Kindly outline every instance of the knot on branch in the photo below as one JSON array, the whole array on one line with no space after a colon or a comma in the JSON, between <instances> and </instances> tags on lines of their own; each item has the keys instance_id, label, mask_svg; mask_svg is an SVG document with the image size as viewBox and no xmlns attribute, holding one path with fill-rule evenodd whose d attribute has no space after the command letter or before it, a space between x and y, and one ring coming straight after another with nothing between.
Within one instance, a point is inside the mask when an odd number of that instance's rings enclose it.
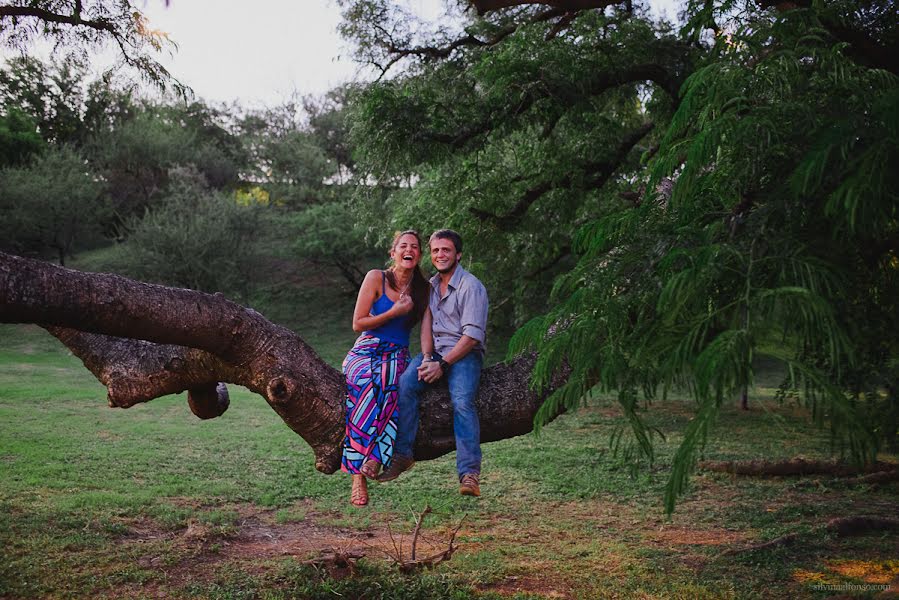
<instances>
[{"instance_id":1,"label":"knot on branch","mask_svg":"<svg viewBox=\"0 0 899 600\"><path fill-rule=\"evenodd\" d=\"M266 396L270 403L274 404L283 405L287 403L294 395L297 391L298 387L297 382L291 378L281 377L277 377L270 380L266 387Z\"/></svg>"},{"instance_id":2,"label":"knot on branch","mask_svg":"<svg viewBox=\"0 0 899 600\"><path fill-rule=\"evenodd\" d=\"M204 420L219 417L227 410L230 404L229 392L224 382L218 382L201 387L188 390L188 404L193 414L199 418Z\"/></svg>"},{"instance_id":3,"label":"knot on branch","mask_svg":"<svg viewBox=\"0 0 899 600\"><path fill-rule=\"evenodd\" d=\"M164 368L167 371L175 373L183 371L185 367L185 362L179 357L172 357L165 363Z\"/></svg>"}]
</instances>

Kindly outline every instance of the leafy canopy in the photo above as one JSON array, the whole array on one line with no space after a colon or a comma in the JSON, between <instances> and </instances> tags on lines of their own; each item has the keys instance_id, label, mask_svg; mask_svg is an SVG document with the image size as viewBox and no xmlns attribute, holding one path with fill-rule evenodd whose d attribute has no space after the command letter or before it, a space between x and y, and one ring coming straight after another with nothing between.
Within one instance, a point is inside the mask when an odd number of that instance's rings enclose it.
<instances>
[{"instance_id":1,"label":"leafy canopy","mask_svg":"<svg viewBox=\"0 0 899 600\"><path fill-rule=\"evenodd\" d=\"M765 2L688 2L680 30L652 19L638 5L567 11L524 5L479 16L463 14L458 28L437 30L424 40L410 15L392 10L388 2L345 1L345 33L357 42L358 58L382 67L401 66L361 92L351 118L360 171L390 193L382 209L393 225L448 226L461 230L492 294L493 318L519 327L511 351L538 350L534 385L546 385L559 369L571 369L571 378L543 407L536 424L580 403L592 389L615 392L632 425L633 442L652 460L652 433L640 421L641 401L686 388L696 400L696 414L673 464L666 497L667 510L687 487L688 477L721 405L751 387L757 358L775 359L786 367L783 393L797 393L832 430L839 449L857 461L870 461L883 441L895 443L899 415L897 351L899 250L896 180L899 84L891 53L898 35L888 2L806 2L778 8ZM357 201L377 207L371 186L365 186Z\"/></svg>"}]
</instances>

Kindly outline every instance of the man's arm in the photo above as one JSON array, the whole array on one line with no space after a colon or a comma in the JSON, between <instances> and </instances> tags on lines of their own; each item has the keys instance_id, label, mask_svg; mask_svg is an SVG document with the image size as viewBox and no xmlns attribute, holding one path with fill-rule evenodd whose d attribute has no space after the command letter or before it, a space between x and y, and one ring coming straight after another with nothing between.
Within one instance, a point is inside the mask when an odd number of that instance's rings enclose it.
<instances>
[{"instance_id":1,"label":"man's arm","mask_svg":"<svg viewBox=\"0 0 899 600\"><path fill-rule=\"evenodd\" d=\"M479 341L464 334L446 355L442 357L444 361L450 365L460 360L474 349L478 345ZM436 381L445 374L438 361L431 361L422 363L418 370L419 374L419 379L423 380L427 383L432 383Z\"/></svg>"}]
</instances>

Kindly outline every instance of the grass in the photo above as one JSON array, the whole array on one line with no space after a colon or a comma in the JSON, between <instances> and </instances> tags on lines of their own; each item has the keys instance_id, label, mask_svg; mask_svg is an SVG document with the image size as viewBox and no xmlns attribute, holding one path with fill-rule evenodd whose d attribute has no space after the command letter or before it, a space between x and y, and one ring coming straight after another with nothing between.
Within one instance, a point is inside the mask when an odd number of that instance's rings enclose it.
<instances>
[{"instance_id":1,"label":"grass","mask_svg":"<svg viewBox=\"0 0 899 600\"><path fill-rule=\"evenodd\" d=\"M348 506L349 481L342 475L325 476L314 471L311 452L260 398L243 389L232 389L232 407L221 418L202 422L191 415L182 396L167 397L126 410L106 408L104 389L67 350L36 326L0 326L0 598L81 597L319 598L346 597L388 598L823 598L835 592L815 588L823 584L878 586L899 575L899 548L895 536L877 533L839 540L824 535L819 527L831 517L865 514L893 517L899 512L895 485L848 488L832 480L752 479L700 472L670 521L662 514L661 499L669 464L693 409L688 401L677 398L649 406L646 419L665 434L652 468L610 450L609 439L625 422L614 404L602 398L530 435L485 446L484 496L476 501L456 494L453 455L422 463L396 483L371 487L372 505L362 509ZM715 460L830 456L828 433L813 428L801 407L773 403L773 392L761 379L749 413L726 408L704 455ZM435 570L404 577L384 559L393 537L412 529L412 517L428 504L434 509L425 526L426 539L440 548L464 514L458 553ZM306 559L327 548L362 548L366 555L351 574L305 565ZM799 531L805 534L798 545L727 556L723 551ZM336 338L322 343L333 364L351 341Z\"/></svg>"}]
</instances>

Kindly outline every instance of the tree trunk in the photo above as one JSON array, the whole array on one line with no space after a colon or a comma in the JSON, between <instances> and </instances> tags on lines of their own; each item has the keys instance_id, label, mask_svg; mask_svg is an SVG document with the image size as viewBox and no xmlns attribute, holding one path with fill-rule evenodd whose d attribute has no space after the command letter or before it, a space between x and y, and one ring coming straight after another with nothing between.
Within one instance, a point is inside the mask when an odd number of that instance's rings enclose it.
<instances>
[{"instance_id":1,"label":"tree trunk","mask_svg":"<svg viewBox=\"0 0 899 600\"><path fill-rule=\"evenodd\" d=\"M237 305L220 295L136 282L116 275L80 272L47 263L0 253L0 323L36 323L46 328L82 360L86 367L107 387L109 406L124 408L168 394L187 390L190 409L201 418L219 417L229 406L225 382L242 385L261 395L291 428L313 448L317 469L328 474L339 468L344 426L344 382L341 373L324 362L300 337L283 327L273 324L254 310ZM530 389L529 382L534 356L523 356L510 363L496 365L484 370L477 400L483 443L525 434L533 428L532 418L550 390L538 394ZM435 386L422 396L420 408L421 422L415 449L416 459L431 459L455 450L452 426L452 406L445 384Z\"/></svg>"}]
</instances>

